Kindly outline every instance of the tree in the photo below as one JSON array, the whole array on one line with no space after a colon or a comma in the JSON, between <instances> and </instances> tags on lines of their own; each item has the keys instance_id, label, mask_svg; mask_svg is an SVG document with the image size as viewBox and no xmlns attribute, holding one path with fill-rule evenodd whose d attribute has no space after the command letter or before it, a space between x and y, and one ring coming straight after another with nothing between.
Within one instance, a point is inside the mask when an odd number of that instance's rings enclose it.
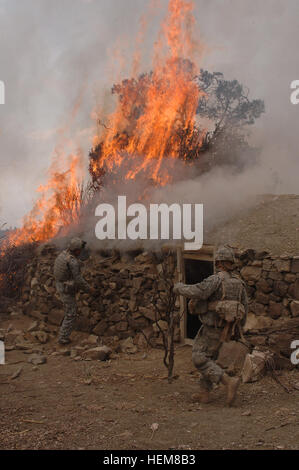
<instances>
[{"instance_id":1,"label":"tree","mask_svg":"<svg viewBox=\"0 0 299 470\"><path fill-rule=\"evenodd\" d=\"M176 305L177 297L173 291L176 268L175 258L170 252L164 256L163 260L159 266L158 274L153 285L153 290L155 293L151 299L151 305L154 311L155 321L154 326L159 333L162 340L162 344L164 352L163 363L168 372L168 382L172 384L175 356L175 332L177 328L179 328L181 317L180 309ZM149 344L152 343L145 337Z\"/></svg>"},{"instance_id":2,"label":"tree","mask_svg":"<svg viewBox=\"0 0 299 470\"><path fill-rule=\"evenodd\" d=\"M248 99L249 91L245 92L243 86L236 80L228 81L223 79L223 74L218 72L210 73L201 69L200 75L195 77L199 87L206 95L200 98L198 105L197 112L200 116L210 118L215 124L215 128L214 133L220 131L229 126L234 126L234 128L239 128L245 125L253 125L256 119L258 119L265 110L264 101L255 99L251 101Z\"/></svg>"},{"instance_id":3,"label":"tree","mask_svg":"<svg viewBox=\"0 0 299 470\"><path fill-rule=\"evenodd\" d=\"M249 92L236 80L225 80L223 74L218 72L211 73L201 69L200 74L196 75L194 64L188 60L177 59L177 70L186 70L187 83L195 82L198 87L204 94L200 97L196 111L196 123L194 127L192 120L186 121L184 105L177 110L177 118L172 129L172 133L165 142L165 157L172 156L174 147L178 158L186 162L195 162L200 173L208 171L214 166L223 165L228 165L238 170L255 163L258 157L258 149L250 146L248 142L248 130L265 111L264 101L257 99L249 100ZM138 141L138 121L146 111L148 103L148 90L151 88L162 94L166 91L160 88L159 77L151 72L140 75L138 78L125 79L119 84L114 84L112 88L112 94L117 96L118 102L118 109L123 117L122 129L117 129L108 148L129 154L131 137L135 136ZM106 166L96 163L102 161L103 156L104 140L101 140L97 146L90 152L90 171L94 187L100 187L106 172ZM105 125L101 121L100 124L109 129L109 124ZM189 94L184 101L188 102Z\"/></svg>"},{"instance_id":4,"label":"tree","mask_svg":"<svg viewBox=\"0 0 299 470\"><path fill-rule=\"evenodd\" d=\"M244 165L244 160L242 156L249 156L254 163L257 153L255 148L250 147L247 141L247 126L252 126L255 122L265 111L265 106L263 100L255 99L250 101L249 96L249 90L244 90L244 88L237 80L225 81L223 74L218 72L211 73L202 69L195 79L201 90L205 92L205 96L201 97L198 104L197 115L210 121L213 127L212 131L207 132L202 148L202 153L210 152L212 163L217 164L219 159L214 157L221 151L222 153L222 162L237 166L242 168Z\"/></svg>"}]
</instances>

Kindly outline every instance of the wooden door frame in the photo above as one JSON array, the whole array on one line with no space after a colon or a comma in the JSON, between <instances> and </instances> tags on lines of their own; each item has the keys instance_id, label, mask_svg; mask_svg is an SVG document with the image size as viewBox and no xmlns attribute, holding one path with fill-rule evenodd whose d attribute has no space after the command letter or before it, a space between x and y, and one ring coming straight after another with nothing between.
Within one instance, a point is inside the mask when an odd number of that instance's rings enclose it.
<instances>
[{"instance_id":1,"label":"wooden door frame","mask_svg":"<svg viewBox=\"0 0 299 470\"><path fill-rule=\"evenodd\" d=\"M186 251L179 247L177 249L177 272L178 282L186 283L185 266L185 260L192 259L190 260L206 261L214 263L214 259L215 249L214 245L209 245L205 244L199 251ZM180 329L181 343L186 344L193 345L194 340L187 337L187 300L183 296L179 296L180 306Z\"/></svg>"}]
</instances>

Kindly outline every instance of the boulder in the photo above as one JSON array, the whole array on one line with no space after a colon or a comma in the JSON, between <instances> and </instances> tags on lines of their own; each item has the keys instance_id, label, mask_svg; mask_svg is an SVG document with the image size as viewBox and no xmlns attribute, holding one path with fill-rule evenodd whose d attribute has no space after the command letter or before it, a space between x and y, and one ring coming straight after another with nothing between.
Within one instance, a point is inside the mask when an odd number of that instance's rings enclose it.
<instances>
[{"instance_id":1,"label":"boulder","mask_svg":"<svg viewBox=\"0 0 299 470\"><path fill-rule=\"evenodd\" d=\"M164 331L167 331L168 327L168 323L167 322L163 320L159 320L158 322L153 324L153 329L155 333L159 333L160 331L160 329Z\"/></svg>"},{"instance_id":2,"label":"boulder","mask_svg":"<svg viewBox=\"0 0 299 470\"><path fill-rule=\"evenodd\" d=\"M155 314L154 306L153 308L139 307L139 309L138 309L141 315L152 321L155 321L156 317L156 312Z\"/></svg>"},{"instance_id":3,"label":"boulder","mask_svg":"<svg viewBox=\"0 0 299 470\"><path fill-rule=\"evenodd\" d=\"M256 285L257 289L258 289L264 293L265 294L269 294L267 293L271 292L272 288L269 284L266 279L260 279L257 283Z\"/></svg>"},{"instance_id":4,"label":"boulder","mask_svg":"<svg viewBox=\"0 0 299 470\"><path fill-rule=\"evenodd\" d=\"M86 344L90 344L97 345L98 343L98 336L92 334L92 335L89 336L86 340Z\"/></svg>"},{"instance_id":5,"label":"boulder","mask_svg":"<svg viewBox=\"0 0 299 470\"><path fill-rule=\"evenodd\" d=\"M269 296L265 294L262 292L257 292L256 295L256 301L261 304L265 305L269 304Z\"/></svg>"},{"instance_id":6,"label":"boulder","mask_svg":"<svg viewBox=\"0 0 299 470\"><path fill-rule=\"evenodd\" d=\"M93 332L95 335L102 336L108 328L108 324L104 319L97 324L93 330Z\"/></svg>"},{"instance_id":7,"label":"boulder","mask_svg":"<svg viewBox=\"0 0 299 470\"><path fill-rule=\"evenodd\" d=\"M296 281L296 274L292 273L286 273L284 277L284 280L289 283L292 283Z\"/></svg>"},{"instance_id":8,"label":"boulder","mask_svg":"<svg viewBox=\"0 0 299 470\"><path fill-rule=\"evenodd\" d=\"M283 311L283 305L284 304L271 301L270 300L269 309L269 315L274 319L278 318L282 315Z\"/></svg>"},{"instance_id":9,"label":"boulder","mask_svg":"<svg viewBox=\"0 0 299 470\"><path fill-rule=\"evenodd\" d=\"M273 280L276 281L282 280L283 278L283 274L279 272L275 271L272 271L268 273L268 277Z\"/></svg>"},{"instance_id":10,"label":"boulder","mask_svg":"<svg viewBox=\"0 0 299 470\"><path fill-rule=\"evenodd\" d=\"M37 278L33 278L31 281L31 289L33 289L38 286L39 286L39 283Z\"/></svg>"},{"instance_id":11,"label":"boulder","mask_svg":"<svg viewBox=\"0 0 299 470\"><path fill-rule=\"evenodd\" d=\"M271 271L273 268L272 261L268 259L267 259L263 261L263 270L267 271Z\"/></svg>"},{"instance_id":12,"label":"boulder","mask_svg":"<svg viewBox=\"0 0 299 470\"><path fill-rule=\"evenodd\" d=\"M274 302L275 303L279 303L281 301L281 297L277 295L276 296L273 292L269 294L269 300Z\"/></svg>"},{"instance_id":13,"label":"boulder","mask_svg":"<svg viewBox=\"0 0 299 470\"><path fill-rule=\"evenodd\" d=\"M287 293L289 286L286 282L282 281L275 281L274 283L273 290L274 294L279 296L284 297Z\"/></svg>"},{"instance_id":14,"label":"boulder","mask_svg":"<svg viewBox=\"0 0 299 470\"><path fill-rule=\"evenodd\" d=\"M248 339L251 345L256 346L264 346L266 343L266 337L264 336L250 336Z\"/></svg>"},{"instance_id":15,"label":"boulder","mask_svg":"<svg viewBox=\"0 0 299 470\"><path fill-rule=\"evenodd\" d=\"M129 324L131 328L138 331L148 327L150 321L143 317L138 317L140 318L133 319L129 319Z\"/></svg>"},{"instance_id":16,"label":"boulder","mask_svg":"<svg viewBox=\"0 0 299 470\"><path fill-rule=\"evenodd\" d=\"M60 346L59 350L56 351L51 354L53 356L64 356L66 357L70 356L71 352L72 351L68 348L61 348Z\"/></svg>"},{"instance_id":17,"label":"boulder","mask_svg":"<svg viewBox=\"0 0 299 470\"><path fill-rule=\"evenodd\" d=\"M229 342L223 343L220 349L218 358L217 363L223 368L231 370L229 371L234 371L241 370L243 366L246 356L249 352L249 348L243 344L239 342L235 341L231 341Z\"/></svg>"},{"instance_id":18,"label":"boulder","mask_svg":"<svg viewBox=\"0 0 299 470\"><path fill-rule=\"evenodd\" d=\"M35 331L33 335L39 343L44 344L46 344L47 343L49 339L49 336L46 332L42 331Z\"/></svg>"},{"instance_id":19,"label":"boulder","mask_svg":"<svg viewBox=\"0 0 299 470\"><path fill-rule=\"evenodd\" d=\"M148 327L143 329L140 333L137 334L134 339L134 343L140 348L148 347L147 346L148 344L152 344L152 340L154 335L154 331L152 325Z\"/></svg>"},{"instance_id":20,"label":"boulder","mask_svg":"<svg viewBox=\"0 0 299 470\"><path fill-rule=\"evenodd\" d=\"M258 302L254 301L255 302L252 302L250 306L250 311L251 309L253 313L259 316L261 316L265 315L267 310L267 306L264 305Z\"/></svg>"},{"instance_id":21,"label":"boulder","mask_svg":"<svg viewBox=\"0 0 299 470\"><path fill-rule=\"evenodd\" d=\"M247 317L246 323L244 327L244 332L247 332L257 330L264 330L272 326L273 322L274 321L270 318L263 316L257 316L252 313L249 313Z\"/></svg>"},{"instance_id":22,"label":"boulder","mask_svg":"<svg viewBox=\"0 0 299 470\"><path fill-rule=\"evenodd\" d=\"M112 351L109 347L105 346L100 346L102 347L98 347L87 350L82 353L82 357L85 359L97 360L104 361L108 360L112 352Z\"/></svg>"},{"instance_id":23,"label":"boulder","mask_svg":"<svg viewBox=\"0 0 299 470\"><path fill-rule=\"evenodd\" d=\"M262 270L260 267L252 266L246 266L241 270L241 274L243 278L247 281L257 281L259 280L261 276Z\"/></svg>"},{"instance_id":24,"label":"boulder","mask_svg":"<svg viewBox=\"0 0 299 470\"><path fill-rule=\"evenodd\" d=\"M243 383L248 383L257 381L265 374L266 368L266 361L272 357L272 353L268 352L262 352L257 350L253 350L252 354L247 354L242 371L242 379Z\"/></svg>"},{"instance_id":25,"label":"boulder","mask_svg":"<svg viewBox=\"0 0 299 470\"><path fill-rule=\"evenodd\" d=\"M10 331L5 333L5 343L11 345L9 344L13 344L20 335L22 335L22 331L20 330L10 330ZM2 331L4 331L3 329Z\"/></svg>"},{"instance_id":26,"label":"boulder","mask_svg":"<svg viewBox=\"0 0 299 470\"><path fill-rule=\"evenodd\" d=\"M114 322L112 323L117 323L122 321L124 319L124 315L121 313L115 313L109 317L109 321Z\"/></svg>"},{"instance_id":27,"label":"boulder","mask_svg":"<svg viewBox=\"0 0 299 470\"><path fill-rule=\"evenodd\" d=\"M291 312L293 317L298 317L299 315L299 302L298 300L294 300L296 301L291 302L290 306Z\"/></svg>"},{"instance_id":28,"label":"boulder","mask_svg":"<svg viewBox=\"0 0 299 470\"><path fill-rule=\"evenodd\" d=\"M291 267L291 263L290 260L289 260L277 259L279 260L275 260L274 263L273 263L277 270L277 271L282 272L289 272Z\"/></svg>"},{"instance_id":29,"label":"boulder","mask_svg":"<svg viewBox=\"0 0 299 470\"><path fill-rule=\"evenodd\" d=\"M134 289L137 291L139 290L144 280L143 277L136 277L135 279L134 277L132 284Z\"/></svg>"},{"instance_id":30,"label":"boulder","mask_svg":"<svg viewBox=\"0 0 299 470\"><path fill-rule=\"evenodd\" d=\"M143 349L146 348L147 344L147 343L146 339L142 333L138 333L134 336L134 340L133 341L136 346L138 346L139 349Z\"/></svg>"},{"instance_id":31,"label":"boulder","mask_svg":"<svg viewBox=\"0 0 299 470\"><path fill-rule=\"evenodd\" d=\"M31 341L29 340L34 341L34 338L25 338L25 337L21 335L17 337L15 341L15 348L19 350L28 351L36 349L41 349L33 343L35 342L29 342Z\"/></svg>"},{"instance_id":32,"label":"boulder","mask_svg":"<svg viewBox=\"0 0 299 470\"><path fill-rule=\"evenodd\" d=\"M28 332L32 332L38 329L38 327L39 323L36 321L35 321L32 323L31 324L27 330Z\"/></svg>"},{"instance_id":33,"label":"boulder","mask_svg":"<svg viewBox=\"0 0 299 470\"><path fill-rule=\"evenodd\" d=\"M134 354L137 352L137 348L136 345L134 345L132 337L128 337L128 338L121 342L120 347L121 351L130 354Z\"/></svg>"},{"instance_id":34,"label":"boulder","mask_svg":"<svg viewBox=\"0 0 299 470\"><path fill-rule=\"evenodd\" d=\"M37 354L33 354L35 355L30 356L28 360L28 362L34 365L39 365L44 364L48 361L47 360L46 356L41 355Z\"/></svg>"},{"instance_id":35,"label":"boulder","mask_svg":"<svg viewBox=\"0 0 299 470\"><path fill-rule=\"evenodd\" d=\"M291 263L291 272L294 273L299 273L299 257L294 257Z\"/></svg>"},{"instance_id":36,"label":"boulder","mask_svg":"<svg viewBox=\"0 0 299 470\"><path fill-rule=\"evenodd\" d=\"M256 266L261 267L263 266L263 262L260 260L256 260L252 262L252 266Z\"/></svg>"},{"instance_id":37,"label":"boulder","mask_svg":"<svg viewBox=\"0 0 299 470\"><path fill-rule=\"evenodd\" d=\"M128 330L128 322L124 321L117 323L115 326L116 331L119 332L124 332Z\"/></svg>"},{"instance_id":38,"label":"boulder","mask_svg":"<svg viewBox=\"0 0 299 470\"><path fill-rule=\"evenodd\" d=\"M293 335L289 333L283 332L279 332L281 333L277 333L271 334L269 339L268 340L268 344L272 346L272 350L273 349L278 353L288 358L290 358L291 354L291 344L293 340Z\"/></svg>"}]
</instances>

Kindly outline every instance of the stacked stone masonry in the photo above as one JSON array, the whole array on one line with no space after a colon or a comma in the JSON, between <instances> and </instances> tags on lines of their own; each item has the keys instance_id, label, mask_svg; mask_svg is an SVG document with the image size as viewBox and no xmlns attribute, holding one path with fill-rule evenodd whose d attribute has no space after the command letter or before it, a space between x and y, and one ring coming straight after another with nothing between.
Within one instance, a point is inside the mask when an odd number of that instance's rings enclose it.
<instances>
[{"instance_id":1,"label":"stacked stone masonry","mask_svg":"<svg viewBox=\"0 0 299 470\"><path fill-rule=\"evenodd\" d=\"M98 253L92 253L89 259L82 264L82 273L84 277L97 291L98 295L92 297L87 293L81 292L77 294L77 302L79 314L77 321L77 330L92 333L99 336L114 337L125 339L131 337L141 344L158 344L160 335L157 320L161 328L166 328L167 324L158 318L152 300L157 297L157 289L162 299L166 290L163 278L158 277L162 270L162 263L165 263L163 255L157 255L149 253L142 253L135 256L115 254L105 257ZM35 318L59 326L64 315L61 302L56 294L55 283L53 275L53 264L58 252L52 244L40 248L37 255L28 267L28 272L23 291L23 300L25 304L25 313ZM175 266L175 256L169 256L167 263ZM180 341L179 326L176 327L175 340ZM176 309L179 310L179 302Z\"/></svg>"},{"instance_id":2,"label":"stacked stone masonry","mask_svg":"<svg viewBox=\"0 0 299 470\"><path fill-rule=\"evenodd\" d=\"M134 338L134 343L141 346L147 344L158 345L161 341L155 310L153 303L158 291L161 297L167 295L163 277L159 276L166 258L162 253L158 254L144 252L134 255L113 253L106 257L101 253L95 253L83 264L82 273L87 280L98 291L98 295L91 298L88 293L77 293L77 300L79 314L77 325L79 330L103 337ZM237 271L247 284L249 299L249 313L245 329L246 336L253 347L277 347L279 351L289 362L291 342L299 337L299 256L290 257L286 256L274 257L265 252L258 253L250 249L237 253ZM58 252L54 245L46 245L39 248L29 267L23 291L24 312L34 318L59 326L64 314L60 300L56 295L55 283L53 275L53 264ZM166 259L173 267L176 263L176 256L173 254ZM177 324L174 340L180 341L180 330ZM164 329L168 325L161 320L158 325ZM172 281L177 277L174 273ZM176 306L179 311L179 301Z\"/></svg>"}]
</instances>

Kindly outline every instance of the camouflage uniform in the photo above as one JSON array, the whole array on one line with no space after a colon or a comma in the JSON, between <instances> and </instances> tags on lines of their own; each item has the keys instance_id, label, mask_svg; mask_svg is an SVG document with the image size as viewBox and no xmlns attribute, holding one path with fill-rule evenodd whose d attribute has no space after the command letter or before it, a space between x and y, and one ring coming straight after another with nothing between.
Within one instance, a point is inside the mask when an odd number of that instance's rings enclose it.
<instances>
[{"instance_id":1,"label":"camouflage uniform","mask_svg":"<svg viewBox=\"0 0 299 470\"><path fill-rule=\"evenodd\" d=\"M211 390L213 385L220 382L224 373L223 369L215 362L222 342L222 335L224 328L224 322L215 311L207 309L207 311L199 315L202 325L195 338L192 353L192 357L194 365L201 373L201 385L203 389ZM242 323L244 324L248 310L248 302L247 295L244 283L238 276L226 271L221 271L204 280L203 282L193 285L176 284L175 289L176 293L191 299L208 300L210 302L222 300L235 300L239 301L243 304L245 311L245 318Z\"/></svg>"},{"instance_id":2,"label":"camouflage uniform","mask_svg":"<svg viewBox=\"0 0 299 470\"><path fill-rule=\"evenodd\" d=\"M69 249L68 249L59 254L55 261L54 268L54 274L56 281L56 288L64 305L65 315L59 333L59 341L67 341L73 329L77 314L76 297L76 292L79 290L90 291L90 286L81 275L80 270L80 265L78 260Z\"/></svg>"}]
</instances>

